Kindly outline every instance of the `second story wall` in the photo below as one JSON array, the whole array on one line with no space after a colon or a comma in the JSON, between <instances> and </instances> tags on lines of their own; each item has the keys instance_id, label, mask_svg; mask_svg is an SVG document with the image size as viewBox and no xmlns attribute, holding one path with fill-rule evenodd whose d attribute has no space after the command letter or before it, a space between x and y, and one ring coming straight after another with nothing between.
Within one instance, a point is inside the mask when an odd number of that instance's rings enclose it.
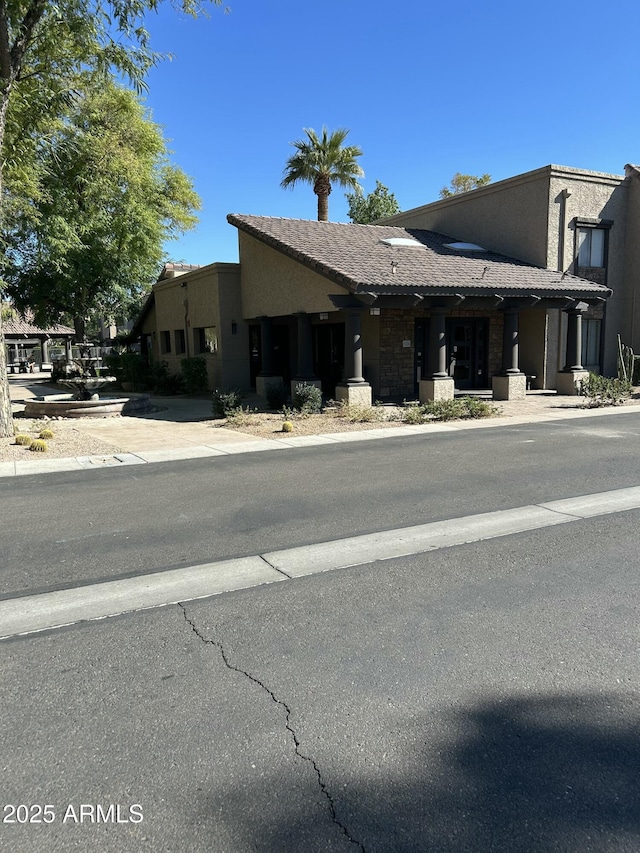
<instances>
[{"instance_id":1,"label":"second story wall","mask_svg":"<svg viewBox=\"0 0 640 853\"><path fill-rule=\"evenodd\" d=\"M433 230L462 240L477 243L488 249L544 267L547 263L548 206L550 167L540 169L404 212L384 220L389 224Z\"/></svg>"}]
</instances>

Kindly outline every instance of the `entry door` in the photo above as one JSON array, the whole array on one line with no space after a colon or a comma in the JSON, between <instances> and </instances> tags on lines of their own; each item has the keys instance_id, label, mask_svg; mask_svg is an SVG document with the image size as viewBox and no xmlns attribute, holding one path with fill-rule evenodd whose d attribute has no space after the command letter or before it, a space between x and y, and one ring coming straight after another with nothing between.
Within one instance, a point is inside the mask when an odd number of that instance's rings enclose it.
<instances>
[{"instance_id":1,"label":"entry door","mask_svg":"<svg viewBox=\"0 0 640 853\"><path fill-rule=\"evenodd\" d=\"M314 373L321 381L323 395L328 398L334 398L336 385L343 380L345 356L345 324L337 324L323 323L313 325L314 367Z\"/></svg>"},{"instance_id":2,"label":"entry door","mask_svg":"<svg viewBox=\"0 0 640 853\"><path fill-rule=\"evenodd\" d=\"M448 336L449 375L454 378L456 389L467 389L486 388L488 381L488 349L487 345L488 331L488 321L484 319L463 319L449 318L447 322L448 328Z\"/></svg>"},{"instance_id":3,"label":"entry door","mask_svg":"<svg viewBox=\"0 0 640 853\"><path fill-rule=\"evenodd\" d=\"M272 362L272 367L274 375L283 377L285 385L291 380L289 337L289 327L285 325L278 325L274 324L272 328L272 343L273 347ZM262 369L261 346L261 327L257 325L250 325L249 331L250 375L251 386L255 388L256 378Z\"/></svg>"}]
</instances>

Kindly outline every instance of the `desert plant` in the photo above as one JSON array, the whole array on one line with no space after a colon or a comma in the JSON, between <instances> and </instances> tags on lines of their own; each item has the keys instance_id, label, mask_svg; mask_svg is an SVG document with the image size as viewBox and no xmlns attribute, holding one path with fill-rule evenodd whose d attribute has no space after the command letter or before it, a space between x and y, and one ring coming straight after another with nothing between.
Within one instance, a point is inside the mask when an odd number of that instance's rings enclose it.
<instances>
[{"instance_id":1,"label":"desert plant","mask_svg":"<svg viewBox=\"0 0 640 853\"><path fill-rule=\"evenodd\" d=\"M205 359L201 357L195 357L191 358L186 358L181 360L181 369L184 380L185 389L187 394L200 394L206 392L208 383L208 378L207 367Z\"/></svg>"},{"instance_id":2,"label":"desert plant","mask_svg":"<svg viewBox=\"0 0 640 853\"><path fill-rule=\"evenodd\" d=\"M492 417L499 413L499 409L487 401L471 397L461 397L448 400L440 400L417 404L408 404L403 413L403 422L411 424L417 424L438 421L443 421Z\"/></svg>"},{"instance_id":3,"label":"desert plant","mask_svg":"<svg viewBox=\"0 0 640 853\"><path fill-rule=\"evenodd\" d=\"M621 405L628 396L631 390L631 383L627 380L616 378L609 378L590 372L588 378L580 383L579 394L587 398L585 406L589 408L608 406Z\"/></svg>"},{"instance_id":4,"label":"desert plant","mask_svg":"<svg viewBox=\"0 0 640 853\"><path fill-rule=\"evenodd\" d=\"M385 420L385 414L382 406L372 406L349 403L343 400L339 405L337 411L337 416L345 419L352 423L368 423L377 422Z\"/></svg>"},{"instance_id":5,"label":"desert plant","mask_svg":"<svg viewBox=\"0 0 640 853\"><path fill-rule=\"evenodd\" d=\"M633 376L635 358L633 350L630 346L622 344L620 334L617 337L618 348L617 369L618 378L624 381L631 381Z\"/></svg>"},{"instance_id":6,"label":"desert plant","mask_svg":"<svg viewBox=\"0 0 640 853\"><path fill-rule=\"evenodd\" d=\"M18 433L20 434L16 434L14 444L22 446L30 446L33 440L31 436L24 434Z\"/></svg>"},{"instance_id":7,"label":"desert plant","mask_svg":"<svg viewBox=\"0 0 640 853\"><path fill-rule=\"evenodd\" d=\"M248 426L254 422L258 410L249 406L245 408L240 406L226 413L228 425L237 427Z\"/></svg>"},{"instance_id":8,"label":"desert plant","mask_svg":"<svg viewBox=\"0 0 640 853\"><path fill-rule=\"evenodd\" d=\"M41 439L34 439L29 446L29 450L35 452L48 452L48 446L45 440Z\"/></svg>"},{"instance_id":9,"label":"desert plant","mask_svg":"<svg viewBox=\"0 0 640 853\"><path fill-rule=\"evenodd\" d=\"M274 382L267 384L265 394L269 408L275 411L280 410L286 402L287 398L287 394L284 385L280 382Z\"/></svg>"},{"instance_id":10,"label":"desert plant","mask_svg":"<svg viewBox=\"0 0 640 853\"><path fill-rule=\"evenodd\" d=\"M303 412L311 414L320 413L322 406L322 394L321 389L313 385L305 383L300 383L295 386L293 397L293 407Z\"/></svg>"},{"instance_id":11,"label":"desert plant","mask_svg":"<svg viewBox=\"0 0 640 853\"><path fill-rule=\"evenodd\" d=\"M226 418L228 414L233 412L241 407L241 395L239 390L222 390L216 389L213 393L212 403L213 413L215 418Z\"/></svg>"},{"instance_id":12,"label":"desert plant","mask_svg":"<svg viewBox=\"0 0 640 853\"><path fill-rule=\"evenodd\" d=\"M282 432L288 433L293 432L294 428L293 424L292 422L287 420L283 422L282 428Z\"/></svg>"},{"instance_id":13,"label":"desert plant","mask_svg":"<svg viewBox=\"0 0 640 853\"><path fill-rule=\"evenodd\" d=\"M485 400L473 397L464 397L460 398L464 405L466 412L462 417L473 419L480 418L493 417L499 414L502 409Z\"/></svg>"},{"instance_id":14,"label":"desert plant","mask_svg":"<svg viewBox=\"0 0 640 853\"><path fill-rule=\"evenodd\" d=\"M402 411L402 422L411 425L422 424L426 422L425 413L422 405L418 404L408 404Z\"/></svg>"},{"instance_id":15,"label":"desert plant","mask_svg":"<svg viewBox=\"0 0 640 853\"><path fill-rule=\"evenodd\" d=\"M41 439L50 439L54 438L54 432L48 428L44 428L39 432L39 436L37 436Z\"/></svg>"}]
</instances>

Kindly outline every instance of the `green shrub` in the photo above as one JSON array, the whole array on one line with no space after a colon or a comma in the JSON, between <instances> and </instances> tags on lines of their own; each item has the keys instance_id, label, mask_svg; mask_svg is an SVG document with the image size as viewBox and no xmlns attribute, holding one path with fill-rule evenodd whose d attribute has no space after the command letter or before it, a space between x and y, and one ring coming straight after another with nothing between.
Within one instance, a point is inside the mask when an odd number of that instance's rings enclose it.
<instances>
[{"instance_id":1,"label":"green shrub","mask_svg":"<svg viewBox=\"0 0 640 853\"><path fill-rule=\"evenodd\" d=\"M22 446L30 446L33 440L31 436L24 434L16 434L14 444Z\"/></svg>"},{"instance_id":2,"label":"green shrub","mask_svg":"<svg viewBox=\"0 0 640 853\"><path fill-rule=\"evenodd\" d=\"M499 409L487 401L472 397L462 397L449 400L432 401L425 403L407 405L403 413L403 422L410 424L418 424L431 422L492 417L499 413Z\"/></svg>"},{"instance_id":3,"label":"green shrub","mask_svg":"<svg viewBox=\"0 0 640 853\"><path fill-rule=\"evenodd\" d=\"M215 418L225 418L231 413L241 408L241 395L239 390L233 390L225 391L216 389L213 393L213 398L212 403L213 413Z\"/></svg>"},{"instance_id":4,"label":"green shrub","mask_svg":"<svg viewBox=\"0 0 640 853\"><path fill-rule=\"evenodd\" d=\"M580 383L579 394L587 398L586 407L593 408L598 407L620 405L629 396L631 389L631 382L616 378L609 378L590 372L588 378Z\"/></svg>"},{"instance_id":5,"label":"green shrub","mask_svg":"<svg viewBox=\"0 0 640 853\"><path fill-rule=\"evenodd\" d=\"M207 365L205 359L201 357L194 357L192 358L186 358L181 360L181 369L184 380L185 389L187 394L200 394L206 392L208 383Z\"/></svg>"},{"instance_id":6,"label":"green shrub","mask_svg":"<svg viewBox=\"0 0 640 853\"><path fill-rule=\"evenodd\" d=\"M268 384L267 384L265 392L267 401L269 408L275 411L280 410L287 401L287 394L284 385L280 382L273 382Z\"/></svg>"},{"instance_id":7,"label":"green shrub","mask_svg":"<svg viewBox=\"0 0 640 853\"><path fill-rule=\"evenodd\" d=\"M322 407L322 394L321 389L313 385L305 383L300 383L295 386L293 397L293 407L303 412L310 414L319 413Z\"/></svg>"},{"instance_id":8,"label":"green shrub","mask_svg":"<svg viewBox=\"0 0 640 853\"><path fill-rule=\"evenodd\" d=\"M132 384L135 390L146 390L149 384L150 368L148 362L140 354L131 352L126 352L118 355L114 355L106 356L104 360L109 374L114 376L121 387L123 383L127 383Z\"/></svg>"},{"instance_id":9,"label":"green shrub","mask_svg":"<svg viewBox=\"0 0 640 853\"><path fill-rule=\"evenodd\" d=\"M29 446L29 450L35 452L48 452L48 446L46 442L42 439L34 439Z\"/></svg>"},{"instance_id":10,"label":"green shrub","mask_svg":"<svg viewBox=\"0 0 640 853\"><path fill-rule=\"evenodd\" d=\"M463 402L466 413L462 417L472 419L476 419L496 416L501 412L500 408L485 400L474 397L464 397L459 399Z\"/></svg>"}]
</instances>

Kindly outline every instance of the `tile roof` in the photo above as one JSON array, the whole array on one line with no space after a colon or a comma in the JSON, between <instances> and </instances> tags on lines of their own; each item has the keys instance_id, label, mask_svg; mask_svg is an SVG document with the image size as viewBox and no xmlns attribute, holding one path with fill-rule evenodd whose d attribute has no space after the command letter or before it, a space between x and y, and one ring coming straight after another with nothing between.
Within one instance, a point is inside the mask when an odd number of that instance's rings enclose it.
<instances>
[{"instance_id":1,"label":"tile roof","mask_svg":"<svg viewBox=\"0 0 640 853\"><path fill-rule=\"evenodd\" d=\"M460 251L448 248L445 244L455 242L456 238L425 230L382 225L361 225L245 215L230 214L227 218L231 224L355 293L371 293L379 295L399 295L410 293L429 295L469 295L529 296L581 299L606 298L612 294L609 288L582 278L537 267L520 260L488 251ZM392 247L380 241L386 238L408 238L421 243L420 247Z\"/></svg>"},{"instance_id":2,"label":"tile roof","mask_svg":"<svg viewBox=\"0 0 640 853\"><path fill-rule=\"evenodd\" d=\"M63 336L74 336L75 332L74 328L59 324L53 324L45 328L39 326L34 323L32 312L27 311L23 316L16 312L13 317L4 320L2 325L5 337L44 335L54 336L58 335Z\"/></svg>"}]
</instances>

